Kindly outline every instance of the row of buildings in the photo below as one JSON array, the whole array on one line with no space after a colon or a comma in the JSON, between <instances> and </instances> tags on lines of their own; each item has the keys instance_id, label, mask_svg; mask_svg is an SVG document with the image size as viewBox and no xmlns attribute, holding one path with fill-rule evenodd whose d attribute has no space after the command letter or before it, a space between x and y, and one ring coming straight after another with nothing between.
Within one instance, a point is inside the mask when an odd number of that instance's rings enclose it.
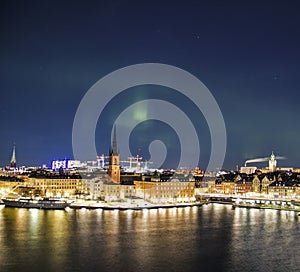
<instances>
[{"instance_id":1,"label":"row of buildings","mask_svg":"<svg viewBox=\"0 0 300 272\"><path fill-rule=\"evenodd\" d=\"M67 171L56 171L41 169L30 172L30 174L21 174L14 176L0 176L0 190L5 194L13 192L27 196L35 195L46 196L65 197L88 198L101 200L109 202L118 201L124 201L133 202L138 199L154 203L181 202L188 202L195 201L195 179L193 175L189 173L173 173L167 172L161 173L155 172L147 174L123 173L120 177L120 183L116 182L103 170L91 173L74 173Z\"/></svg>"},{"instance_id":2,"label":"row of buildings","mask_svg":"<svg viewBox=\"0 0 300 272\"><path fill-rule=\"evenodd\" d=\"M85 169L68 170L61 168L57 170L43 169L33 169L29 171L15 172L3 171L0 175L0 193L3 195L13 192L29 196L33 195L48 196L75 198L85 198L96 199L111 202L118 201L137 202L142 200L153 203L169 203L192 202L196 200L198 195L204 193L228 195L244 195L248 193L267 195L274 197L285 197L294 198L300 196L300 173L286 169L277 169L275 156L273 152L270 158L268 171L261 171L255 168L249 169L245 167L238 172L224 172L216 176L205 175L199 170L181 172L169 171L160 172L156 171L145 173L134 173L122 172L120 165L120 156L117 149L116 130L114 127L113 141L109 154L109 162L108 169L99 168L92 172ZM11 162L11 167L16 167L15 149L14 147Z\"/></svg>"},{"instance_id":3,"label":"row of buildings","mask_svg":"<svg viewBox=\"0 0 300 272\"><path fill-rule=\"evenodd\" d=\"M0 191L4 195L13 191L20 194L27 195L34 195L64 197L73 198L86 198L102 200L107 202L120 201L124 201L133 202L139 199L150 202L155 203L191 202L196 200L197 196L203 193L230 195L245 195L249 193L260 195L275 197L282 197L293 198L300 197L300 174L289 171L278 171L266 173L257 172L253 174L248 174L237 172L231 172L223 173L217 176L209 176L196 172L174 172L166 171L161 173L155 172L141 174L120 172L120 182L115 182L103 169L92 173L89 172L83 173L62 170L56 171L45 169L39 169L30 172L14 175L8 175L3 172L0 176Z\"/></svg>"},{"instance_id":4,"label":"row of buildings","mask_svg":"<svg viewBox=\"0 0 300 272\"><path fill-rule=\"evenodd\" d=\"M34 169L28 173L27 172L7 174L8 172L0 174L0 189L3 195L12 192L25 195L34 195L64 197L72 198L72 197L97 199L109 202L120 201L137 202L141 200L153 203L188 202L195 201L195 179L193 175L188 172L178 173L167 171L160 173L156 171L151 173L138 174L134 173L121 172L120 161L120 156L117 148L116 133L116 128L114 128L113 142L109 154L109 164L107 169L99 168L92 172L86 170L86 169L68 170L61 168L59 170L41 169ZM14 148L11 163L11 167L16 167L15 150Z\"/></svg>"},{"instance_id":5,"label":"row of buildings","mask_svg":"<svg viewBox=\"0 0 300 272\"><path fill-rule=\"evenodd\" d=\"M216 193L230 195L236 195L234 194L244 195L248 193L251 193L263 195L267 195L273 197L283 197L294 198L298 196L300 197L300 174L296 172L286 171L276 171L272 172L264 173L258 172L254 174L247 174L236 172L232 172L220 175L212 182L208 182L207 186L208 190L207 189L208 193Z\"/></svg>"}]
</instances>

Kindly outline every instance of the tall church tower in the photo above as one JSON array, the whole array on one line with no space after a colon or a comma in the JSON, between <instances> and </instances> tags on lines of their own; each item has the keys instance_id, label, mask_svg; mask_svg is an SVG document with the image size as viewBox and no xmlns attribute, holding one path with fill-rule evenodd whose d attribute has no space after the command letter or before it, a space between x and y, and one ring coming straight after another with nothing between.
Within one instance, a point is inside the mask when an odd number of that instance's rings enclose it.
<instances>
[{"instance_id":1,"label":"tall church tower","mask_svg":"<svg viewBox=\"0 0 300 272\"><path fill-rule=\"evenodd\" d=\"M10 167L15 168L16 168L16 156L15 149L15 145L14 145L11 159L10 163Z\"/></svg>"},{"instance_id":2,"label":"tall church tower","mask_svg":"<svg viewBox=\"0 0 300 272\"><path fill-rule=\"evenodd\" d=\"M120 183L120 156L117 149L116 130L116 126L114 126L114 130L112 146L109 155L109 163L108 174L114 182L119 183Z\"/></svg>"},{"instance_id":3,"label":"tall church tower","mask_svg":"<svg viewBox=\"0 0 300 272\"><path fill-rule=\"evenodd\" d=\"M275 172L276 170L277 164L277 160L276 162L275 156L273 152L273 150L269 160L269 171L271 172Z\"/></svg>"}]
</instances>

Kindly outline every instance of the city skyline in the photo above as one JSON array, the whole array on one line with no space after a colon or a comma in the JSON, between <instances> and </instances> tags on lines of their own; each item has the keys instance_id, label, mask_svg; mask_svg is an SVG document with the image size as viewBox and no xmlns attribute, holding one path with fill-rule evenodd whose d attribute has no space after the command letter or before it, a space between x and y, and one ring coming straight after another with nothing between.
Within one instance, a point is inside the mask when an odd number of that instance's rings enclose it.
<instances>
[{"instance_id":1,"label":"city skyline","mask_svg":"<svg viewBox=\"0 0 300 272\"><path fill-rule=\"evenodd\" d=\"M104 169L108 169L110 162L110 155L115 145L115 153L116 151L116 140L115 127L114 129L113 145L111 145L109 149L109 153L105 154L100 154L93 160L81 161L66 157L62 158L55 158L48 162L41 165L25 165L27 164L19 165L17 164L16 153L16 147L17 146L13 145L11 157L10 162L6 165L0 167L1 168L13 168L17 169L21 167L36 167L49 168L53 170L64 169L69 169L68 166L72 166L70 169L80 167L80 165L86 165L96 166ZM198 169L202 171L206 171L206 169L202 169L198 167L192 168L185 167L173 168L165 168L157 167L156 163L152 161L145 160L143 157L138 155L130 157L122 157L121 154L118 154L120 162L119 164L123 170L134 171L146 170L148 169L152 171L161 169L162 170L194 170ZM216 171L221 170L230 171L234 171L239 172L242 168L257 169L268 169L266 162L273 158L277 165L277 160L285 160L288 158L281 156L275 155L273 151L269 156L261 158L253 158L246 160L240 165L235 165L235 170L234 168L230 169L220 168L222 169L215 169ZM280 165L279 169L280 168L285 170L290 169L300 169L300 167L295 167L284 165ZM154 166L149 168L149 165Z\"/></svg>"},{"instance_id":2,"label":"city skyline","mask_svg":"<svg viewBox=\"0 0 300 272\"><path fill-rule=\"evenodd\" d=\"M267 156L272 151L288 159L280 162L280 166L300 166L300 156L298 151L300 127L297 121L300 111L298 106L299 72L300 20L297 14L297 3L290 4L250 2L244 5L235 3L190 3L183 5L173 1L150 6L133 1L129 3L120 2L104 3L75 1L70 7L68 3L50 2L42 3L30 2L15 5L11 2L1 2L1 30L3 41L0 46L1 62L0 88L1 92L0 117L2 134L0 144L0 166L9 165L14 142L16 146L17 165L36 165L48 164L54 159L72 158L72 128L75 112L82 98L91 86L101 78L114 70L137 63L153 62L170 64L186 70L201 80L213 94L223 114L227 132L227 151L223 169L235 169L236 164L241 165L248 159ZM175 104L186 103L169 89L150 86L142 86L133 89L130 96L126 92L115 99L105 113L107 120L97 126L96 143L99 154L107 153L110 145L110 135L116 110L141 99L156 97L167 98ZM168 145L172 157L176 158L178 141L172 130L160 123L143 123L133 131L133 140L129 144L133 153L147 158L146 144L157 137L168 142L167 136L172 136ZM201 151L200 168L208 161L210 148L210 135L204 119L191 111L191 115L199 121ZM162 132L157 136L154 131ZM141 141L141 134L146 140Z\"/></svg>"}]
</instances>

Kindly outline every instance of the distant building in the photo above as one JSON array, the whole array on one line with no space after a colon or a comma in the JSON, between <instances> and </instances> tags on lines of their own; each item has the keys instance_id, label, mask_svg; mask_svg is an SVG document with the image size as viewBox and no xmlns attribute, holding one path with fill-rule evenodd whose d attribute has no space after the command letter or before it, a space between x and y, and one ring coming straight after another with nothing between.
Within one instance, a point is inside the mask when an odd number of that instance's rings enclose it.
<instances>
[{"instance_id":1,"label":"distant building","mask_svg":"<svg viewBox=\"0 0 300 272\"><path fill-rule=\"evenodd\" d=\"M240 169L240 173L244 173L249 175L250 174L256 173L255 172L257 169L257 167L251 166L253 167L242 166Z\"/></svg>"},{"instance_id":2,"label":"distant building","mask_svg":"<svg viewBox=\"0 0 300 272\"><path fill-rule=\"evenodd\" d=\"M277 164L277 160L276 162L275 156L273 152L273 150L270 158L269 161L269 171L271 172L275 172L276 170Z\"/></svg>"},{"instance_id":3,"label":"distant building","mask_svg":"<svg viewBox=\"0 0 300 272\"><path fill-rule=\"evenodd\" d=\"M53 170L66 169L70 169L79 168L83 165L82 164L79 160L73 160L66 159L62 160L53 160L51 163L51 169Z\"/></svg>"},{"instance_id":4,"label":"distant building","mask_svg":"<svg viewBox=\"0 0 300 272\"><path fill-rule=\"evenodd\" d=\"M272 152L270 156L270 157L259 158L247 160L245 163L245 166L240 168L240 172L242 173L249 174L253 174L258 172L256 171L260 171L263 173L276 172L274 171L281 170L290 170L293 168L277 168L277 161L273 151ZM267 161L268 161L268 167L265 167L261 169L257 169L256 167L251 167L247 166L247 163L252 163L256 162L260 163L263 162ZM284 159L284 157L280 157L280 156L276 158L279 159Z\"/></svg>"},{"instance_id":5,"label":"distant building","mask_svg":"<svg viewBox=\"0 0 300 272\"><path fill-rule=\"evenodd\" d=\"M10 167L15 168L16 168L17 164L16 166L16 158L15 145L13 148L12 155L10 163Z\"/></svg>"}]
</instances>

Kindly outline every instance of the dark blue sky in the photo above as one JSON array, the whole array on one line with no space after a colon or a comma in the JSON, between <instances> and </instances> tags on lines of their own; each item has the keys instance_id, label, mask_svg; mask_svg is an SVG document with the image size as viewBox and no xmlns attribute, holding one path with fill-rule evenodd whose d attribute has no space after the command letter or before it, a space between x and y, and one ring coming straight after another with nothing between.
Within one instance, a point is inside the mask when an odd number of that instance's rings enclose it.
<instances>
[{"instance_id":1,"label":"dark blue sky","mask_svg":"<svg viewBox=\"0 0 300 272\"><path fill-rule=\"evenodd\" d=\"M119 68L136 63L155 62L170 64L184 69L198 77L210 90L221 107L227 130L227 152L224 166L230 169L250 158L267 156L273 149L276 154L288 157L278 165L300 166L300 121L299 93L300 87L300 29L299 6L297 1L228 1L135 1L14 1L2 0L0 6L0 90L1 94L0 109L1 134L0 139L0 166L8 165L10 159L12 146L16 141L18 165L49 164L52 159L72 158L72 128L75 112L82 98L89 88L102 77ZM106 152L109 144L108 133L97 132L99 153ZM203 132L204 142L209 140L209 132ZM151 138L155 138L152 134L157 129L151 129ZM204 155L209 152L204 147Z\"/></svg>"}]
</instances>

